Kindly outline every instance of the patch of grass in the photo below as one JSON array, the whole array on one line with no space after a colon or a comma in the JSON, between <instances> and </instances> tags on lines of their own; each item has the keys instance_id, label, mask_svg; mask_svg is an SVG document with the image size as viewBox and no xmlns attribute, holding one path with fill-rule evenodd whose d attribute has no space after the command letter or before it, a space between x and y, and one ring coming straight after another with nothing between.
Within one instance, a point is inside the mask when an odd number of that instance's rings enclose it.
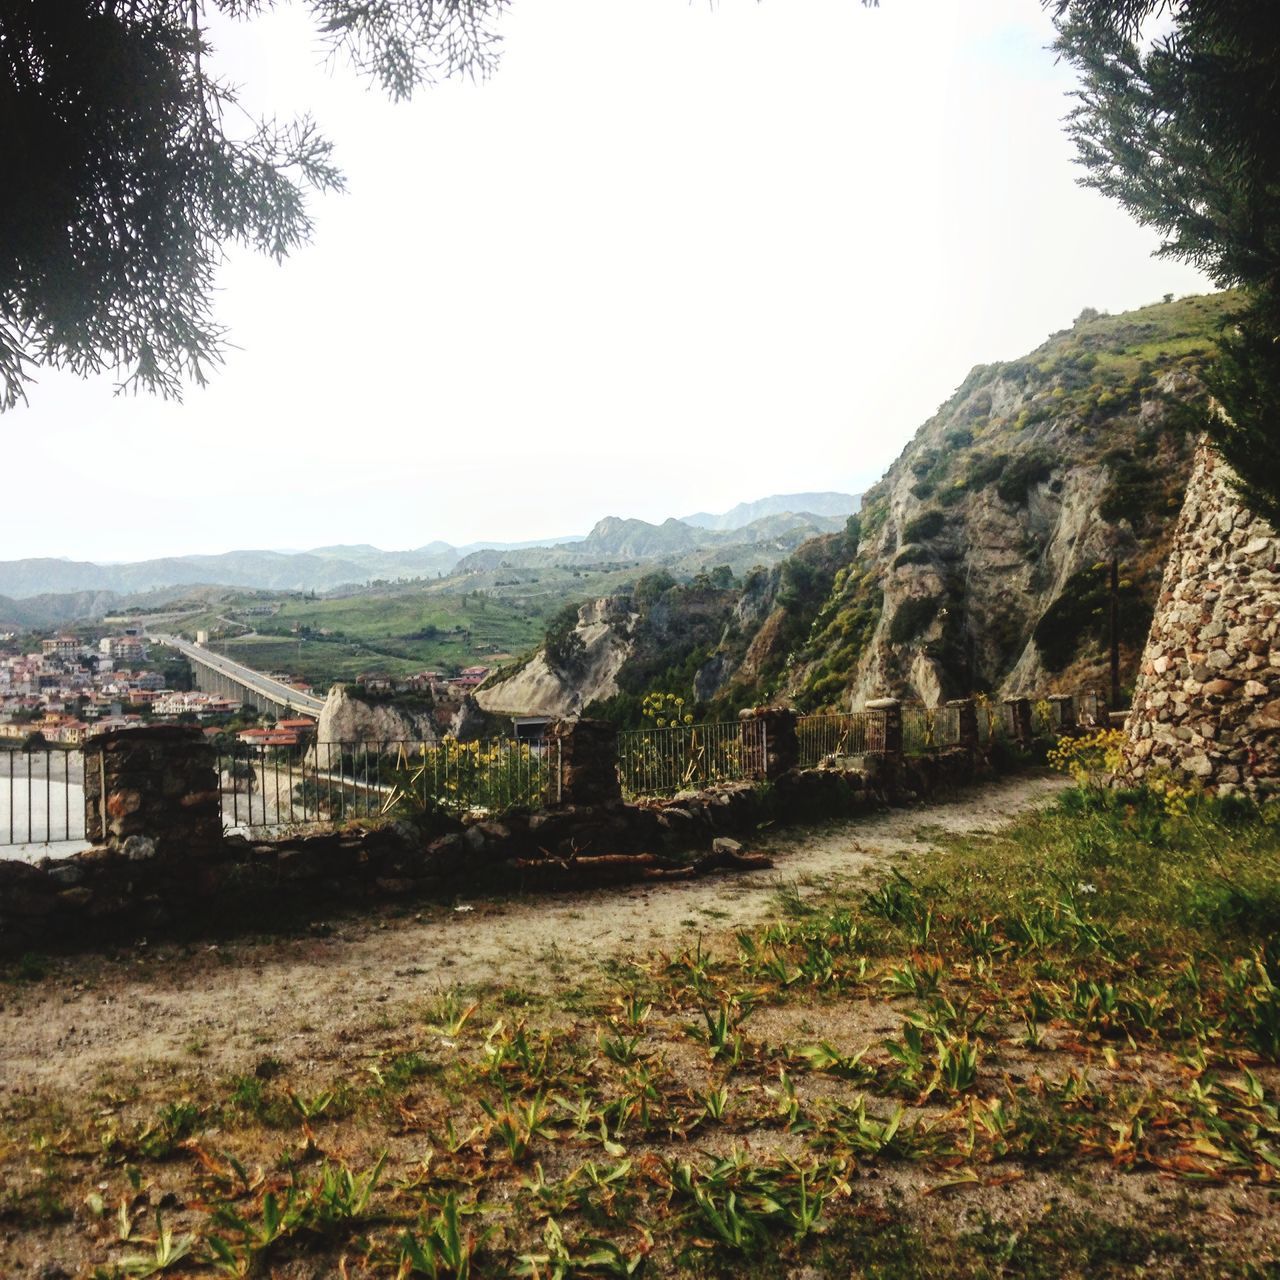
<instances>
[{"instance_id":1,"label":"patch of grass","mask_svg":"<svg viewBox=\"0 0 1280 1280\"><path fill-rule=\"evenodd\" d=\"M313 1065L268 1059L211 1094L196 1064L113 1082L111 1098L25 1099L0 1116L1 1213L39 1248L69 1228L69 1206L88 1205L83 1251L107 1275L123 1258L184 1257L182 1265L230 1276L311 1271L366 1278L487 1274L779 1276L811 1272L857 1276L1247 1276L1263 1254L1280 1138L1280 949L1273 943L1280 888L1280 813L1236 803L1171 801L1147 792L1073 791L1051 808L994 833L957 837L933 828L902 871L875 885L796 884L779 891L773 920L729 936L708 931L678 954L611 962L602 974L543 963L536 999L517 987L472 995L450 992L334 1054L333 1078L317 1079ZM1099 1169L1151 1172L1139 1213L1125 1200L1127 1181L1095 1194Z\"/></svg>"},{"instance_id":2,"label":"patch of grass","mask_svg":"<svg viewBox=\"0 0 1280 1280\"><path fill-rule=\"evenodd\" d=\"M46 956L29 952L23 954L15 961L7 963L0 969L0 973L5 981L34 983L42 981L50 973L50 962Z\"/></svg>"}]
</instances>

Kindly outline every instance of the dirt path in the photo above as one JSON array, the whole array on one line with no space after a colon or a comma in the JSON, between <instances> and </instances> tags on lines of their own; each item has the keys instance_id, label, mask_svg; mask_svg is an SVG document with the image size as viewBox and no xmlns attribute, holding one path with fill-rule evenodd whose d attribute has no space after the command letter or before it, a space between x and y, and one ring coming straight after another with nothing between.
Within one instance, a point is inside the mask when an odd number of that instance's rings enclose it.
<instances>
[{"instance_id":1,"label":"dirt path","mask_svg":"<svg viewBox=\"0 0 1280 1280\"><path fill-rule=\"evenodd\" d=\"M338 1060L356 1061L376 1053L391 1029L412 1024L429 998L447 988L497 988L536 997L554 988L565 991L612 961L681 948L702 933L746 926L776 915L779 889L816 892L844 883L866 884L936 831L969 832L996 828L1013 815L1042 804L1062 787L1062 779L1026 775L961 795L949 803L893 811L817 830L787 832L759 843L777 856L772 872L584 892L373 913L306 937L147 948L112 959L89 955L58 961L44 982L0 987L0 1099L45 1088L77 1089L110 1081L117 1071L202 1069L215 1079L247 1071L267 1055L304 1071Z\"/></svg>"}]
</instances>

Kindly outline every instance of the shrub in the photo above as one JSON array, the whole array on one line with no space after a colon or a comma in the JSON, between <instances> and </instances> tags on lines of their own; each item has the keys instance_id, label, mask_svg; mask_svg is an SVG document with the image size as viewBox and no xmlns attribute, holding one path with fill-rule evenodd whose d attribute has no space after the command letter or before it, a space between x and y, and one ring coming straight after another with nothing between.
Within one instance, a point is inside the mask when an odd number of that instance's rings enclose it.
<instances>
[{"instance_id":1,"label":"shrub","mask_svg":"<svg viewBox=\"0 0 1280 1280\"><path fill-rule=\"evenodd\" d=\"M947 522L946 514L942 510L933 509L924 512L906 523L902 535L904 543L916 543L929 540L941 532Z\"/></svg>"},{"instance_id":2,"label":"shrub","mask_svg":"<svg viewBox=\"0 0 1280 1280\"><path fill-rule=\"evenodd\" d=\"M1109 483L1099 506L1099 514L1105 519L1113 522L1126 517L1136 532L1142 529L1164 495L1164 486L1159 473L1135 458L1130 450L1116 448L1103 458L1109 470Z\"/></svg>"},{"instance_id":3,"label":"shrub","mask_svg":"<svg viewBox=\"0 0 1280 1280\"><path fill-rule=\"evenodd\" d=\"M1031 450L1010 461L1000 477L996 487L997 493L1001 500L1017 506L1025 505L1030 487L1047 479L1052 471L1053 465L1047 454L1039 450Z\"/></svg>"},{"instance_id":4,"label":"shrub","mask_svg":"<svg viewBox=\"0 0 1280 1280\"><path fill-rule=\"evenodd\" d=\"M545 642L545 655L549 666L568 678L581 673L585 657L585 648L583 640L576 630L578 623L578 606L572 603L565 606L553 617L548 626Z\"/></svg>"},{"instance_id":5,"label":"shrub","mask_svg":"<svg viewBox=\"0 0 1280 1280\"><path fill-rule=\"evenodd\" d=\"M669 590L677 585L676 579L663 569L641 577L637 582L632 594L633 602L637 609L643 609L654 604Z\"/></svg>"},{"instance_id":6,"label":"shrub","mask_svg":"<svg viewBox=\"0 0 1280 1280\"><path fill-rule=\"evenodd\" d=\"M889 628L889 640L896 645L904 644L918 637L936 618L940 605L940 598L932 596L918 596L905 599L896 611Z\"/></svg>"},{"instance_id":7,"label":"shrub","mask_svg":"<svg viewBox=\"0 0 1280 1280\"><path fill-rule=\"evenodd\" d=\"M1000 478L1008 462L1008 456L1004 454L976 454L970 458L968 468L963 481L963 488L972 492L981 490Z\"/></svg>"},{"instance_id":8,"label":"shrub","mask_svg":"<svg viewBox=\"0 0 1280 1280\"><path fill-rule=\"evenodd\" d=\"M894 569L915 564L930 563L932 559L930 551L925 547L919 544L912 544L903 548L895 558L892 565Z\"/></svg>"},{"instance_id":9,"label":"shrub","mask_svg":"<svg viewBox=\"0 0 1280 1280\"><path fill-rule=\"evenodd\" d=\"M1106 637L1109 625L1109 565L1098 564L1072 574L1059 595L1046 610L1034 629L1033 637L1047 670L1060 672L1074 659L1086 638L1101 642ZM1129 579L1123 579L1119 589L1120 642L1132 644L1142 641L1150 624L1152 608Z\"/></svg>"}]
</instances>

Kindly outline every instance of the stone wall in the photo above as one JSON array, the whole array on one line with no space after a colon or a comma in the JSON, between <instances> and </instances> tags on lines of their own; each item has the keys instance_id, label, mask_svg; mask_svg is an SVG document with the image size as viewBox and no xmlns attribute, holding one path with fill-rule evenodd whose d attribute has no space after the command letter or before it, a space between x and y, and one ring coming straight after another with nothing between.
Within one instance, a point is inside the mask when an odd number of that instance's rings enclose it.
<instances>
[{"instance_id":1,"label":"stone wall","mask_svg":"<svg viewBox=\"0 0 1280 1280\"><path fill-rule=\"evenodd\" d=\"M544 886L557 882L539 871L562 871L567 885L591 883L592 868L619 854L689 855L708 848L721 836L748 837L764 825L846 815L920 799L986 775L986 766L966 750L953 750L900 762L893 770L791 770L766 789L751 783L733 783L660 801L627 804L600 793L596 803L565 803L545 809L440 821L450 829L430 835L408 824L257 843L231 836L191 857L128 854L124 848L98 847L72 857L36 865L0 860L0 956L80 948L145 936L191 937L242 929L291 927L318 910L326 914L382 901ZM571 781L598 781L580 774Z\"/></svg>"},{"instance_id":2,"label":"stone wall","mask_svg":"<svg viewBox=\"0 0 1280 1280\"><path fill-rule=\"evenodd\" d=\"M189 856L216 846L222 839L221 805L214 750L198 727L173 725L114 731L89 739L84 748L86 836L106 853L120 853L129 858Z\"/></svg>"},{"instance_id":3,"label":"stone wall","mask_svg":"<svg viewBox=\"0 0 1280 1280\"><path fill-rule=\"evenodd\" d=\"M1280 794L1280 646L1276 645L1280 615L1280 541L1271 527L1244 508L1231 486L1231 470L1203 441L1199 449L1138 677L1125 750L1126 777L1138 782L1160 769L1219 794L1244 792L1264 798Z\"/></svg>"}]
</instances>

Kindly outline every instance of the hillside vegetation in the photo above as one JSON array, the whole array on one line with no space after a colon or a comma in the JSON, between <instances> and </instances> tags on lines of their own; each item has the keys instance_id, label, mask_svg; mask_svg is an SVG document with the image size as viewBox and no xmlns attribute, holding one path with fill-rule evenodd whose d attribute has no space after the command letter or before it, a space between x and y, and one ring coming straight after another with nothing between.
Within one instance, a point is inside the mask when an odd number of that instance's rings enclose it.
<instances>
[{"instance_id":1,"label":"hillside vegetation","mask_svg":"<svg viewBox=\"0 0 1280 1280\"><path fill-rule=\"evenodd\" d=\"M1159 304L1115 317L1085 311L1075 324L1021 360L976 368L916 437L864 502L859 553L838 568L801 644L788 648L783 689L804 706L822 706L890 691L931 701L979 690L1026 692L1105 685L1106 565L1113 555L1120 561L1122 665L1130 680L1154 603L1189 468L1194 434L1207 399L1200 376L1231 298L1218 295Z\"/></svg>"},{"instance_id":2,"label":"hillside vegetation","mask_svg":"<svg viewBox=\"0 0 1280 1280\"><path fill-rule=\"evenodd\" d=\"M809 539L779 563L732 573L732 590L722 577L712 621L698 584L651 579L619 644L628 652L615 666L616 692L589 709L624 723L636 723L646 692L679 693L704 717L729 716L743 706L784 698L807 710L847 706L887 692L930 703L975 692L1038 693L1108 687L1109 564L1117 559L1122 678L1130 683L1145 638L1208 397L1201 377L1234 301L1231 294L1166 301L1113 317L1090 310L1022 359L977 367L915 437L842 529Z\"/></svg>"}]
</instances>

